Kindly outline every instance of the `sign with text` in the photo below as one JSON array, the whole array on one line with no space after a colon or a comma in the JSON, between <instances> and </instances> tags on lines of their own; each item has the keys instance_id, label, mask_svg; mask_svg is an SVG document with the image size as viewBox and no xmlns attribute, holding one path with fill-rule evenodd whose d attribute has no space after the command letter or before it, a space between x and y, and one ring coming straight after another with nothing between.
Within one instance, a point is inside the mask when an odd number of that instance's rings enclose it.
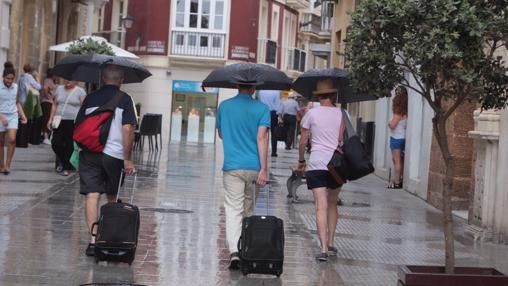
<instances>
[{"instance_id":1,"label":"sign with text","mask_svg":"<svg viewBox=\"0 0 508 286\"><path fill-rule=\"evenodd\" d=\"M202 93L212 93L216 94L220 91L219 90L218 88L205 87L203 91L203 89L201 85L203 83L199 82L193 81L173 80L173 92L181 92Z\"/></svg>"}]
</instances>

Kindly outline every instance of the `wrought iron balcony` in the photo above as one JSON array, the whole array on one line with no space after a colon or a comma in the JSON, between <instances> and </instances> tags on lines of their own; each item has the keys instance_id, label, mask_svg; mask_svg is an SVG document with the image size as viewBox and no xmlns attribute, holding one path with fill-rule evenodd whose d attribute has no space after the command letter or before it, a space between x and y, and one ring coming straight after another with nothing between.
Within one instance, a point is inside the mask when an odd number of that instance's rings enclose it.
<instances>
[{"instance_id":1,"label":"wrought iron balcony","mask_svg":"<svg viewBox=\"0 0 508 286\"><path fill-rule=\"evenodd\" d=\"M214 58L224 58L225 54L225 33L202 32L184 31L172 31L171 44L171 55L188 56Z\"/></svg>"},{"instance_id":2,"label":"wrought iron balcony","mask_svg":"<svg viewBox=\"0 0 508 286\"><path fill-rule=\"evenodd\" d=\"M332 26L333 26L332 17L323 17L310 13L304 13L302 18L301 27L301 32L313 34L320 37L329 37L331 32Z\"/></svg>"},{"instance_id":3,"label":"wrought iron balcony","mask_svg":"<svg viewBox=\"0 0 508 286\"><path fill-rule=\"evenodd\" d=\"M272 64L276 64L277 60L277 42L274 41L269 39L258 39L258 62L261 63Z\"/></svg>"},{"instance_id":4,"label":"wrought iron balcony","mask_svg":"<svg viewBox=\"0 0 508 286\"><path fill-rule=\"evenodd\" d=\"M292 70L296 71L303 72L306 70L306 60L307 52L304 50L296 48L288 48L287 51L287 56L286 69L288 70Z\"/></svg>"}]
</instances>

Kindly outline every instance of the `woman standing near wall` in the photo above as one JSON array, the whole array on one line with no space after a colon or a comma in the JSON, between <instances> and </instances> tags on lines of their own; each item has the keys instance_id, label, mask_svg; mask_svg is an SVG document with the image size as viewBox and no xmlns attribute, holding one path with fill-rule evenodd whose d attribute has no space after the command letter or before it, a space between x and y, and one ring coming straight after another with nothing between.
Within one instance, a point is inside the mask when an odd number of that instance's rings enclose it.
<instances>
[{"instance_id":1,"label":"woman standing near wall","mask_svg":"<svg viewBox=\"0 0 508 286\"><path fill-rule=\"evenodd\" d=\"M10 173L11 164L14 154L16 142L16 136L18 125L18 119L21 118L21 123L26 124L27 120L22 107L19 101L18 94L18 86L14 83L15 71L11 62L4 63L3 79L0 83L0 172L6 175ZM7 140L7 157L4 162L4 147Z\"/></svg>"},{"instance_id":2,"label":"woman standing near wall","mask_svg":"<svg viewBox=\"0 0 508 286\"><path fill-rule=\"evenodd\" d=\"M403 186L402 181L403 177L405 144L407 120L408 102L407 92L406 87L400 86L396 89L392 107L393 116L388 125L390 129L390 147L392 154L392 159L394 167L394 176L387 188L392 189L401 189Z\"/></svg>"}]
</instances>

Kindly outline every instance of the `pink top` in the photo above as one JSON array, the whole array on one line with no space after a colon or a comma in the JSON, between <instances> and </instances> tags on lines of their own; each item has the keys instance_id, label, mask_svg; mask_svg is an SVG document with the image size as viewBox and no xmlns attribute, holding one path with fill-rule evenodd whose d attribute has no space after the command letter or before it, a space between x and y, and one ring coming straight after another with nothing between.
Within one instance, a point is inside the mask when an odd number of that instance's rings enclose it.
<instances>
[{"instance_id":1,"label":"pink top","mask_svg":"<svg viewBox=\"0 0 508 286\"><path fill-rule=\"evenodd\" d=\"M340 126L342 119L342 113L339 107L329 107L319 106L313 108L308 111L302 121L302 127L311 131L311 145L312 147L310 157L307 164L307 170L328 170L327 165L332 157L334 150L338 147L338 143L340 130Z\"/></svg>"}]
</instances>

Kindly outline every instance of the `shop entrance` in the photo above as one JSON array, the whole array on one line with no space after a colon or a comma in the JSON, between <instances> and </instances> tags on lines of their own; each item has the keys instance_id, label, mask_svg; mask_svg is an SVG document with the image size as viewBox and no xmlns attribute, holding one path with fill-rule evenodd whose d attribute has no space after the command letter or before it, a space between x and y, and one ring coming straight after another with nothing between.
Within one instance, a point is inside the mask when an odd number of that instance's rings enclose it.
<instances>
[{"instance_id":1,"label":"shop entrance","mask_svg":"<svg viewBox=\"0 0 508 286\"><path fill-rule=\"evenodd\" d=\"M173 143L180 142L205 143L215 143L215 118L218 100L218 88L208 88L202 91L201 82L187 81L173 81L172 98L171 134L170 141Z\"/></svg>"}]
</instances>

